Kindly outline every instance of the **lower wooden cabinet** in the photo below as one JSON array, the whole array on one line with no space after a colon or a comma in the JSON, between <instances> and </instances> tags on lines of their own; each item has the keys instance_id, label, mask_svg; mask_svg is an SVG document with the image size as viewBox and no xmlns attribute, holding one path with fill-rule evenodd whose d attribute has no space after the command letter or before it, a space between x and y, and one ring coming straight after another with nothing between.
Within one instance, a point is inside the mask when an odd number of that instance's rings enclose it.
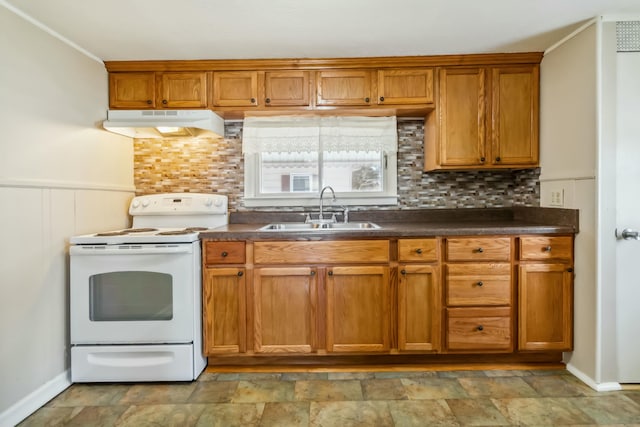
<instances>
[{"instance_id":1,"label":"lower wooden cabinet","mask_svg":"<svg viewBox=\"0 0 640 427\"><path fill-rule=\"evenodd\" d=\"M450 351L481 352L510 352L513 348L511 307L483 308L446 308L446 343L445 348Z\"/></svg>"},{"instance_id":2,"label":"lower wooden cabinet","mask_svg":"<svg viewBox=\"0 0 640 427\"><path fill-rule=\"evenodd\" d=\"M279 268L256 268L254 274L254 351L258 353L309 353L317 349L316 337L317 289L317 276L315 268L305 267L283 267Z\"/></svg>"},{"instance_id":3,"label":"lower wooden cabinet","mask_svg":"<svg viewBox=\"0 0 640 427\"><path fill-rule=\"evenodd\" d=\"M377 266L344 266L328 268L326 281L326 324L327 352L375 352L388 351L390 347L389 308L390 289L389 276L389 267Z\"/></svg>"},{"instance_id":4,"label":"lower wooden cabinet","mask_svg":"<svg viewBox=\"0 0 640 427\"><path fill-rule=\"evenodd\" d=\"M439 268L434 265L407 264L399 266L398 297L398 349L406 351L424 351L433 352L440 349L441 313Z\"/></svg>"},{"instance_id":5,"label":"lower wooden cabinet","mask_svg":"<svg viewBox=\"0 0 640 427\"><path fill-rule=\"evenodd\" d=\"M244 268L230 267L226 268L208 268L204 270L203 291L203 349L205 355L213 355L223 353L240 353L246 350L246 285L245 280L246 276Z\"/></svg>"},{"instance_id":6,"label":"lower wooden cabinet","mask_svg":"<svg viewBox=\"0 0 640 427\"><path fill-rule=\"evenodd\" d=\"M557 263L553 264L529 264L521 265L519 269L519 331L518 350L538 351L549 350L568 351L572 350L573 312L573 276L572 269L565 264Z\"/></svg>"}]
</instances>

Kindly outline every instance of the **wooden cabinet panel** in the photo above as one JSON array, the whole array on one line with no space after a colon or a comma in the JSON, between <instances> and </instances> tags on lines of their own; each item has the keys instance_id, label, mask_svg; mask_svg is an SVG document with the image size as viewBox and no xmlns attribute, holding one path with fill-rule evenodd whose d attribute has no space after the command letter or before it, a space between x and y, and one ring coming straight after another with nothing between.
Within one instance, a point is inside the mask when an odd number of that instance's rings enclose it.
<instances>
[{"instance_id":1,"label":"wooden cabinet panel","mask_svg":"<svg viewBox=\"0 0 640 427\"><path fill-rule=\"evenodd\" d=\"M498 305L512 305L512 291L511 264L506 263L500 264L486 263L484 264L450 264L446 266L445 275L445 292L446 304L452 306L475 306Z\"/></svg>"},{"instance_id":2,"label":"wooden cabinet panel","mask_svg":"<svg viewBox=\"0 0 640 427\"><path fill-rule=\"evenodd\" d=\"M385 240L351 240L347 241L323 241L307 242L285 241L274 241L254 242L254 263L259 264L277 264L310 263L322 264L329 263L383 263L389 261L389 242Z\"/></svg>"},{"instance_id":3,"label":"wooden cabinet panel","mask_svg":"<svg viewBox=\"0 0 640 427\"><path fill-rule=\"evenodd\" d=\"M390 350L390 318L389 311L390 307L389 282L389 267L379 266L350 267L331 267L327 273L326 282L327 303L326 308L326 326L327 348L328 352L378 352Z\"/></svg>"},{"instance_id":4,"label":"wooden cabinet panel","mask_svg":"<svg viewBox=\"0 0 640 427\"><path fill-rule=\"evenodd\" d=\"M439 88L438 93L439 115L439 122L437 136L439 149L436 154L439 155L439 159L431 159L441 166L475 166L482 165L486 159L485 147L486 131L486 81L484 68L464 68L458 69L448 68L439 70Z\"/></svg>"},{"instance_id":5,"label":"wooden cabinet panel","mask_svg":"<svg viewBox=\"0 0 640 427\"><path fill-rule=\"evenodd\" d=\"M476 237L472 238L446 238L446 256L448 261L509 261L511 258L511 238L507 237L495 238L485 238Z\"/></svg>"},{"instance_id":6,"label":"wooden cabinet panel","mask_svg":"<svg viewBox=\"0 0 640 427\"><path fill-rule=\"evenodd\" d=\"M386 69L378 71L378 104L430 104L434 102L433 85L433 68L425 68L423 69Z\"/></svg>"},{"instance_id":7,"label":"wooden cabinet panel","mask_svg":"<svg viewBox=\"0 0 640 427\"><path fill-rule=\"evenodd\" d=\"M398 293L398 346L399 350L418 351L435 351L440 349L441 311L439 277L439 270L437 265L400 265L400 271Z\"/></svg>"},{"instance_id":8,"label":"wooden cabinet panel","mask_svg":"<svg viewBox=\"0 0 640 427\"><path fill-rule=\"evenodd\" d=\"M143 109L156 107L156 84L154 72L132 72L128 73L109 73L109 104L111 108L122 108Z\"/></svg>"},{"instance_id":9,"label":"wooden cabinet panel","mask_svg":"<svg viewBox=\"0 0 640 427\"><path fill-rule=\"evenodd\" d=\"M519 268L519 309L518 346L519 350L547 350L568 351L572 350L573 332L573 277L572 268L566 264L558 263L556 264L521 264Z\"/></svg>"},{"instance_id":10,"label":"wooden cabinet panel","mask_svg":"<svg viewBox=\"0 0 640 427\"><path fill-rule=\"evenodd\" d=\"M570 236L525 236L520 238L520 260L560 260L571 261L573 257L573 238Z\"/></svg>"},{"instance_id":11,"label":"wooden cabinet panel","mask_svg":"<svg viewBox=\"0 0 640 427\"><path fill-rule=\"evenodd\" d=\"M434 238L427 239L398 239L398 260L402 262L429 262L438 260L438 241Z\"/></svg>"},{"instance_id":12,"label":"wooden cabinet panel","mask_svg":"<svg viewBox=\"0 0 640 427\"><path fill-rule=\"evenodd\" d=\"M158 75L159 83L159 106L166 108L207 108L207 72L165 72Z\"/></svg>"},{"instance_id":13,"label":"wooden cabinet panel","mask_svg":"<svg viewBox=\"0 0 640 427\"><path fill-rule=\"evenodd\" d=\"M524 165L536 165L538 161L538 145L539 75L539 67L537 65L524 67L498 67L492 69L492 96L491 103L492 113L491 132L492 154L491 161L495 164Z\"/></svg>"},{"instance_id":14,"label":"wooden cabinet panel","mask_svg":"<svg viewBox=\"0 0 640 427\"><path fill-rule=\"evenodd\" d=\"M240 242L225 241L221 242L213 241L205 241L204 248L204 257L206 265L225 264L245 264L245 242L239 241Z\"/></svg>"},{"instance_id":15,"label":"wooden cabinet panel","mask_svg":"<svg viewBox=\"0 0 640 427\"><path fill-rule=\"evenodd\" d=\"M244 268L212 268L204 270L203 297L203 350L205 355L212 355L222 353L236 353L246 351L246 302L245 272Z\"/></svg>"},{"instance_id":16,"label":"wooden cabinet panel","mask_svg":"<svg viewBox=\"0 0 640 427\"><path fill-rule=\"evenodd\" d=\"M446 308L446 349L450 351L461 351L510 352L513 348L511 312L511 308L506 307L502 308Z\"/></svg>"},{"instance_id":17,"label":"wooden cabinet panel","mask_svg":"<svg viewBox=\"0 0 640 427\"><path fill-rule=\"evenodd\" d=\"M265 95L264 106L310 106L309 85L309 71L280 71L278 72L266 72L264 85L265 91Z\"/></svg>"},{"instance_id":18,"label":"wooden cabinet panel","mask_svg":"<svg viewBox=\"0 0 640 427\"><path fill-rule=\"evenodd\" d=\"M288 267L286 268L257 268L254 273L254 351L264 353L282 352L309 353L316 349L317 278L316 269L305 267Z\"/></svg>"},{"instance_id":19,"label":"wooden cabinet panel","mask_svg":"<svg viewBox=\"0 0 640 427\"><path fill-rule=\"evenodd\" d=\"M316 104L319 106L367 106L371 104L372 91L371 76L372 71L366 70L327 70L325 71L318 71L316 77L316 85L317 97Z\"/></svg>"},{"instance_id":20,"label":"wooden cabinet panel","mask_svg":"<svg viewBox=\"0 0 640 427\"><path fill-rule=\"evenodd\" d=\"M248 107L258 106L258 71L230 71L228 72L213 72L212 102L213 106Z\"/></svg>"}]
</instances>

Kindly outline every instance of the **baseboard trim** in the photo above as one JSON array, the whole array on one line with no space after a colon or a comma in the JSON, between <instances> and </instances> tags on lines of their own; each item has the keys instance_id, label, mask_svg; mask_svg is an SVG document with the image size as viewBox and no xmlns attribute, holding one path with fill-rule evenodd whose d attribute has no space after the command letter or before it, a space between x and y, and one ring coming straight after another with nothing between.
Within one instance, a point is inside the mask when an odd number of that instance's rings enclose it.
<instances>
[{"instance_id":1,"label":"baseboard trim","mask_svg":"<svg viewBox=\"0 0 640 427\"><path fill-rule=\"evenodd\" d=\"M2 413L0 413L0 427L13 427L26 418L53 398L66 389L72 384L70 380L70 370L66 371L55 377L19 401Z\"/></svg>"},{"instance_id":2,"label":"baseboard trim","mask_svg":"<svg viewBox=\"0 0 640 427\"><path fill-rule=\"evenodd\" d=\"M593 389L599 392L615 391L622 390L621 384L616 382L610 382L598 383L586 374L577 368L573 364L569 363L566 366L567 370L587 385Z\"/></svg>"}]
</instances>

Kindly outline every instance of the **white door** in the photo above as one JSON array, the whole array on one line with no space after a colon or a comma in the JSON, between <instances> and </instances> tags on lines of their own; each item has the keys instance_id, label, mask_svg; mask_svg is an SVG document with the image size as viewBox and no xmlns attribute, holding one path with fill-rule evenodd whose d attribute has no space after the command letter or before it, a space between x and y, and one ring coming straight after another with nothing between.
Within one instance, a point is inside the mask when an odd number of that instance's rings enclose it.
<instances>
[{"instance_id":1,"label":"white door","mask_svg":"<svg viewBox=\"0 0 640 427\"><path fill-rule=\"evenodd\" d=\"M640 52L616 53L617 61L617 156L616 221L618 235L625 229L640 230ZM619 372L618 383L640 383L640 240L630 239L619 239L616 250L617 298L617 349Z\"/></svg>"}]
</instances>

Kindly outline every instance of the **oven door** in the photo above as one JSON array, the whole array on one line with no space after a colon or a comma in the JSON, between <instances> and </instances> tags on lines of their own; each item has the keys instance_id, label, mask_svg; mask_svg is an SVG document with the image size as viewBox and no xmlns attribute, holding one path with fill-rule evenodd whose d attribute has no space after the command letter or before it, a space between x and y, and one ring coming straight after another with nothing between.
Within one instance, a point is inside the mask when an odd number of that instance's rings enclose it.
<instances>
[{"instance_id":1,"label":"oven door","mask_svg":"<svg viewBox=\"0 0 640 427\"><path fill-rule=\"evenodd\" d=\"M167 245L121 245L71 246L70 251L70 336L71 344L186 343L194 340L195 287L200 285L200 249L199 242Z\"/></svg>"}]
</instances>

